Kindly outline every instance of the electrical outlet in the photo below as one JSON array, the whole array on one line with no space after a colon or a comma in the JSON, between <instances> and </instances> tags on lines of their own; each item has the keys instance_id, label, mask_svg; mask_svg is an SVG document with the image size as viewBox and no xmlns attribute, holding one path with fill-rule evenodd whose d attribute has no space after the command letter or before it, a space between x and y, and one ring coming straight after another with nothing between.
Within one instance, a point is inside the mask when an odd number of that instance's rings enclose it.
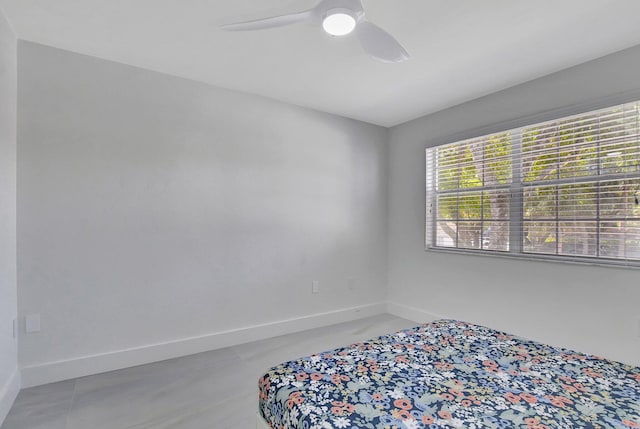
<instances>
[{"instance_id":1,"label":"electrical outlet","mask_svg":"<svg viewBox=\"0 0 640 429\"><path fill-rule=\"evenodd\" d=\"M312 293L314 294L318 294L319 292L319 283L321 283L317 280L313 280L312 283Z\"/></svg>"},{"instance_id":2,"label":"electrical outlet","mask_svg":"<svg viewBox=\"0 0 640 429\"><path fill-rule=\"evenodd\" d=\"M357 287L357 284L358 282L356 277L349 277L347 280L347 286L350 291L355 291Z\"/></svg>"},{"instance_id":3,"label":"electrical outlet","mask_svg":"<svg viewBox=\"0 0 640 429\"><path fill-rule=\"evenodd\" d=\"M31 314L25 316L25 333L36 333L41 331L41 321L40 314Z\"/></svg>"}]
</instances>

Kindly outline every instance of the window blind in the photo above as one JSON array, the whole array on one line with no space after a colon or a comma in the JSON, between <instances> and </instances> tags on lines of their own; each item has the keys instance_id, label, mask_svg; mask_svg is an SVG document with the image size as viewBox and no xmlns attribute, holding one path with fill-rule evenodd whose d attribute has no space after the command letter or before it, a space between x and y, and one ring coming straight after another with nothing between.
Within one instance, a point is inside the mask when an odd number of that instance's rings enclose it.
<instances>
[{"instance_id":1,"label":"window blind","mask_svg":"<svg viewBox=\"0 0 640 429\"><path fill-rule=\"evenodd\" d=\"M640 102L632 102L603 109L426 149L426 191L427 195L426 244L427 248L457 250L615 264L640 265Z\"/></svg>"}]
</instances>

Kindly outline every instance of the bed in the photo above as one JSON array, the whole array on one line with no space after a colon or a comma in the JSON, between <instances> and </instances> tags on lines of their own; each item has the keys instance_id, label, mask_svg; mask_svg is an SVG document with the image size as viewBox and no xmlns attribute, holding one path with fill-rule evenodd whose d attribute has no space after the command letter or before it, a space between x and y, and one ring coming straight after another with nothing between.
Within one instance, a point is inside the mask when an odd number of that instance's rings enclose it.
<instances>
[{"instance_id":1,"label":"bed","mask_svg":"<svg viewBox=\"0 0 640 429\"><path fill-rule=\"evenodd\" d=\"M487 428L610 428L627 429L640 428L640 368L531 341L485 327L454 320L440 320L369 341L284 363L269 370L259 380L259 427L278 429L294 429Z\"/></svg>"}]
</instances>

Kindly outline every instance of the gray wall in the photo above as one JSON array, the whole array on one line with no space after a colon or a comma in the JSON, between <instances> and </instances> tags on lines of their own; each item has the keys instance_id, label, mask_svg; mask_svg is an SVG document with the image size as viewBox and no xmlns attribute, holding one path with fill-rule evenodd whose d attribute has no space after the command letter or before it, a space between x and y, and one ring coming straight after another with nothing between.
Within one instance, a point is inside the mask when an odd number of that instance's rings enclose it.
<instances>
[{"instance_id":1,"label":"gray wall","mask_svg":"<svg viewBox=\"0 0 640 429\"><path fill-rule=\"evenodd\" d=\"M640 98L640 47L636 47L398 126L390 131L389 298L391 302L436 314L485 324L553 344L570 347L638 365L640 361L640 271L620 268L604 268L545 262L535 262L432 252L424 251L425 196L424 185L424 149L429 146L489 132L493 124L501 124L507 129L526 117L536 121L551 116L543 113L563 108L568 112L582 106L606 103L633 97Z\"/></svg>"},{"instance_id":2,"label":"gray wall","mask_svg":"<svg viewBox=\"0 0 640 429\"><path fill-rule=\"evenodd\" d=\"M534 116L541 119L553 109L621 99L640 89L640 48L628 50L396 127L390 131L345 119L160 74L21 41L18 164L19 314L42 313L42 332L21 337L20 364L34 367L169 342L378 302L385 299L404 307L478 322L548 342L639 364L638 313L640 271L424 252L424 147L490 129L492 125ZM321 280L321 294L309 293L312 279Z\"/></svg>"},{"instance_id":3,"label":"gray wall","mask_svg":"<svg viewBox=\"0 0 640 429\"><path fill-rule=\"evenodd\" d=\"M0 425L3 420L17 393L20 385L17 362L17 343L13 336L13 321L16 317L17 306L16 283L16 125L17 59L16 38L0 9Z\"/></svg>"},{"instance_id":4,"label":"gray wall","mask_svg":"<svg viewBox=\"0 0 640 429\"><path fill-rule=\"evenodd\" d=\"M35 44L20 41L19 84L18 208L19 314L41 313L43 331L20 339L20 362L27 367L167 342L383 301L386 283L386 155L387 130L378 127L256 97ZM320 293L311 295L311 281L320 280Z\"/></svg>"}]
</instances>

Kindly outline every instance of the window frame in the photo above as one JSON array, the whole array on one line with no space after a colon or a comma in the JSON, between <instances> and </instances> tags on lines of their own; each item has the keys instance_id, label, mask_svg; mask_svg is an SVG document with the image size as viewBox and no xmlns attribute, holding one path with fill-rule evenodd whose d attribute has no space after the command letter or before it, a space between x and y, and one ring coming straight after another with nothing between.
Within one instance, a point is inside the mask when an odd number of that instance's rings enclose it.
<instances>
[{"instance_id":1,"label":"window frame","mask_svg":"<svg viewBox=\"0 0 640 429\"><path fill-rule=\"evenodd\" d=\"M509 239L510 250L506 251L437 246L435 242L435 232L437 228L437 213L432 214L434 197L431 193L437 174L437 168L433 168L431 177L427 176L429 150L438 147L516 130L521 131L514 139L512 149L512 167L515 159L520 159L522 147L522 132L525 128L552 121L558 121L628 103L640 102L640 90L602 98L586 103L552 110L463 132L433 142L425 147L425 222L424 241L425 251L433 252L470 255L531 261L538 261L595 266L640 269L640 260L612 258L607 257L535 253L525 253L523 247L524 240L523 233L525 220L524 213L524 189L532 184L521 180L519 169L514 169L512 178L507 186L501 185L496 188L509 189L510 195L510 212L509 225L519 224L520 228L510 228ZM587 177L565 179L567 183L586 182L603 182L616 179L616 176L585 176ZM618 178L640 180L640 174L631 175L624 173ZM476 187L468 190L475 192L480 192L497 187ZM555 181L544 182L549 186L559 186L563 179ZM558 212L553 222L559 222ZM426 230L431 225L432 231Z\"/></svg>"}]
</instances>

